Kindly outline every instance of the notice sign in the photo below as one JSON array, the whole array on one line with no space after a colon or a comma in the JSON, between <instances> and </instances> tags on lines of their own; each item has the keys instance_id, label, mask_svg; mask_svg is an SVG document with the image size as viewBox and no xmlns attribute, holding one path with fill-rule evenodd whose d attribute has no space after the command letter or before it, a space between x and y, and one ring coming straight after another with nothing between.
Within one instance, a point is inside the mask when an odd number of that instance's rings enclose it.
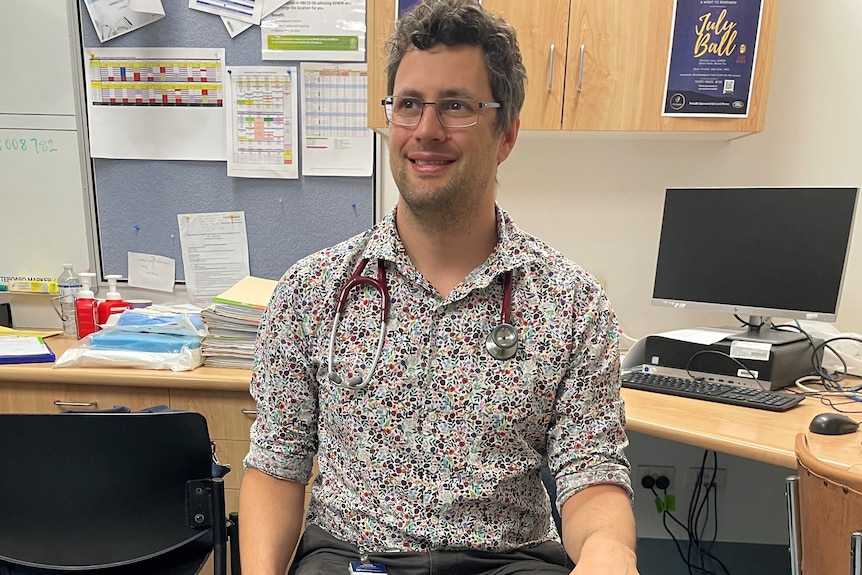
<instances>
[{"instance_id":1,"label":"notice sign","mask_svg":"<svg viewBox=\"0 0 862 575\"><path fill-rule=\"evenodd\" d=\"M663 116L748 117L762 6L762 0L675 0L674 15L669 53Z\"/></svg>"}]
</instances>

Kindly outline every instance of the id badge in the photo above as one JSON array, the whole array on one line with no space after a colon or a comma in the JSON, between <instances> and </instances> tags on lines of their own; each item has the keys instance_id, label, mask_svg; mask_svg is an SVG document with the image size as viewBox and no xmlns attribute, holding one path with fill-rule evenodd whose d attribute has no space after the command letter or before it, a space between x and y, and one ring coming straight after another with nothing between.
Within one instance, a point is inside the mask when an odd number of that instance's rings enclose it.
<instances>
[{"instance_id":1,"label":"id badge","mask_svg":"<svg viewBox=\"0 0 862 575\"><path fill-rule=\"evenodd\" d=\"M385 566L380 563L356 561L352 561L349 565L349 575L378 574L387 574L388 572Z\"/></svg>"}]
</instances>

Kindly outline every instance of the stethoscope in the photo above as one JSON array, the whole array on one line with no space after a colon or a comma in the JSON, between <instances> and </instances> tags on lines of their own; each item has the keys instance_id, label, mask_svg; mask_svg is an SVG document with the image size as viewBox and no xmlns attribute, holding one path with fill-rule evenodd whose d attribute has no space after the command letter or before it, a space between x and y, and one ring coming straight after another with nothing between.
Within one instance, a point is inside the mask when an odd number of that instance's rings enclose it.
<instances>
[{"instance_id":1,"label":"stethoscope","mask_svg":"<svg viewBox=\"0 0 862 575\"><path fill-rule=\"evenodd\" d=\"M327 377L334 385L350 389L363 389L368 385L378 367L385 339L390 302L386 281L384 260L377 260L377 278L362 275L369 259L363 258L340 291L330 336L328 352L328 372ZM359 285L369 285L379 293L381 298L380 325L375 353L370 368L366 374L359 373L345 380L333 370L335 342L350 291ZM512 272L507 270L504 274L504 283L503 300L501 306L500 323L493 328L486 338L485 348L492 357L501 361L509 359L515 355L518 345L518 331L511 323Z\"/></svg>"}]
</instances>

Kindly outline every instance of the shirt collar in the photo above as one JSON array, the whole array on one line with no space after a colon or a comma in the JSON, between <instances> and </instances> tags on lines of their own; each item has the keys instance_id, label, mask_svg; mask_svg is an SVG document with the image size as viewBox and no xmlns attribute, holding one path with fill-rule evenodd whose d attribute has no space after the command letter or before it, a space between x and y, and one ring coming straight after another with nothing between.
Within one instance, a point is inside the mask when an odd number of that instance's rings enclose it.
<instances>
[{"instance_id":1,"label":"shirt collar","mask_svg":"<svg viewBox=\"0 0 862 575\"><path fill-rule=\"evenodd\" d=\"M503 273L525 267L531 263L534 258L534 250L529 248L534 239L517 227L507 212L495 203L498 241L494 251L483 264L472 273L465 283L469 285L477 281L485 285ZM396 228L396 208L393 208L380 222L371 228L368 242L361 257L371 260L380 259L397 263L404 263L413 267Z\"/></svg>"}]
</instances>

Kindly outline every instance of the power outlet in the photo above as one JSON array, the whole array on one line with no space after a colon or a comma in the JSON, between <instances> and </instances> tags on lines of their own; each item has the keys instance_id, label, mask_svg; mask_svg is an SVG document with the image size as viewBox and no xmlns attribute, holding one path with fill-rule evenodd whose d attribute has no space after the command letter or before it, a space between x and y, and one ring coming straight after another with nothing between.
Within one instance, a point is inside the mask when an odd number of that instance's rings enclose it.
<instances>
[{"instance_id":1,"label":"power outlet","mask_svg":"<svg viewBox=\"0 0 862 575\"><path fill-rule=\"evenodd\" d=\"M636 487L642 486L642 478L649 476L655 479L662 476L667 477L670 483L669 487L674 485L674 468L670 466L640 465L636 469Z\"/></svg>"},{"instance_id":2,"label":"power outlet","mask_svg":"<svg viewBox=\"0 0 862 575\"><path fill-rule=\"evenodd\" d=\"M716 492L721 492L725 489L726 475L726 469L722 468L712 469L714 468L705 468L701 480L701 488L704 489L708 488L714 477L715 479L715 486ZM697 484L697 479L700 472L700 467L692 467L688 469L687 484L690 490L694 490Z\"/></svg>"}]
</instances>

